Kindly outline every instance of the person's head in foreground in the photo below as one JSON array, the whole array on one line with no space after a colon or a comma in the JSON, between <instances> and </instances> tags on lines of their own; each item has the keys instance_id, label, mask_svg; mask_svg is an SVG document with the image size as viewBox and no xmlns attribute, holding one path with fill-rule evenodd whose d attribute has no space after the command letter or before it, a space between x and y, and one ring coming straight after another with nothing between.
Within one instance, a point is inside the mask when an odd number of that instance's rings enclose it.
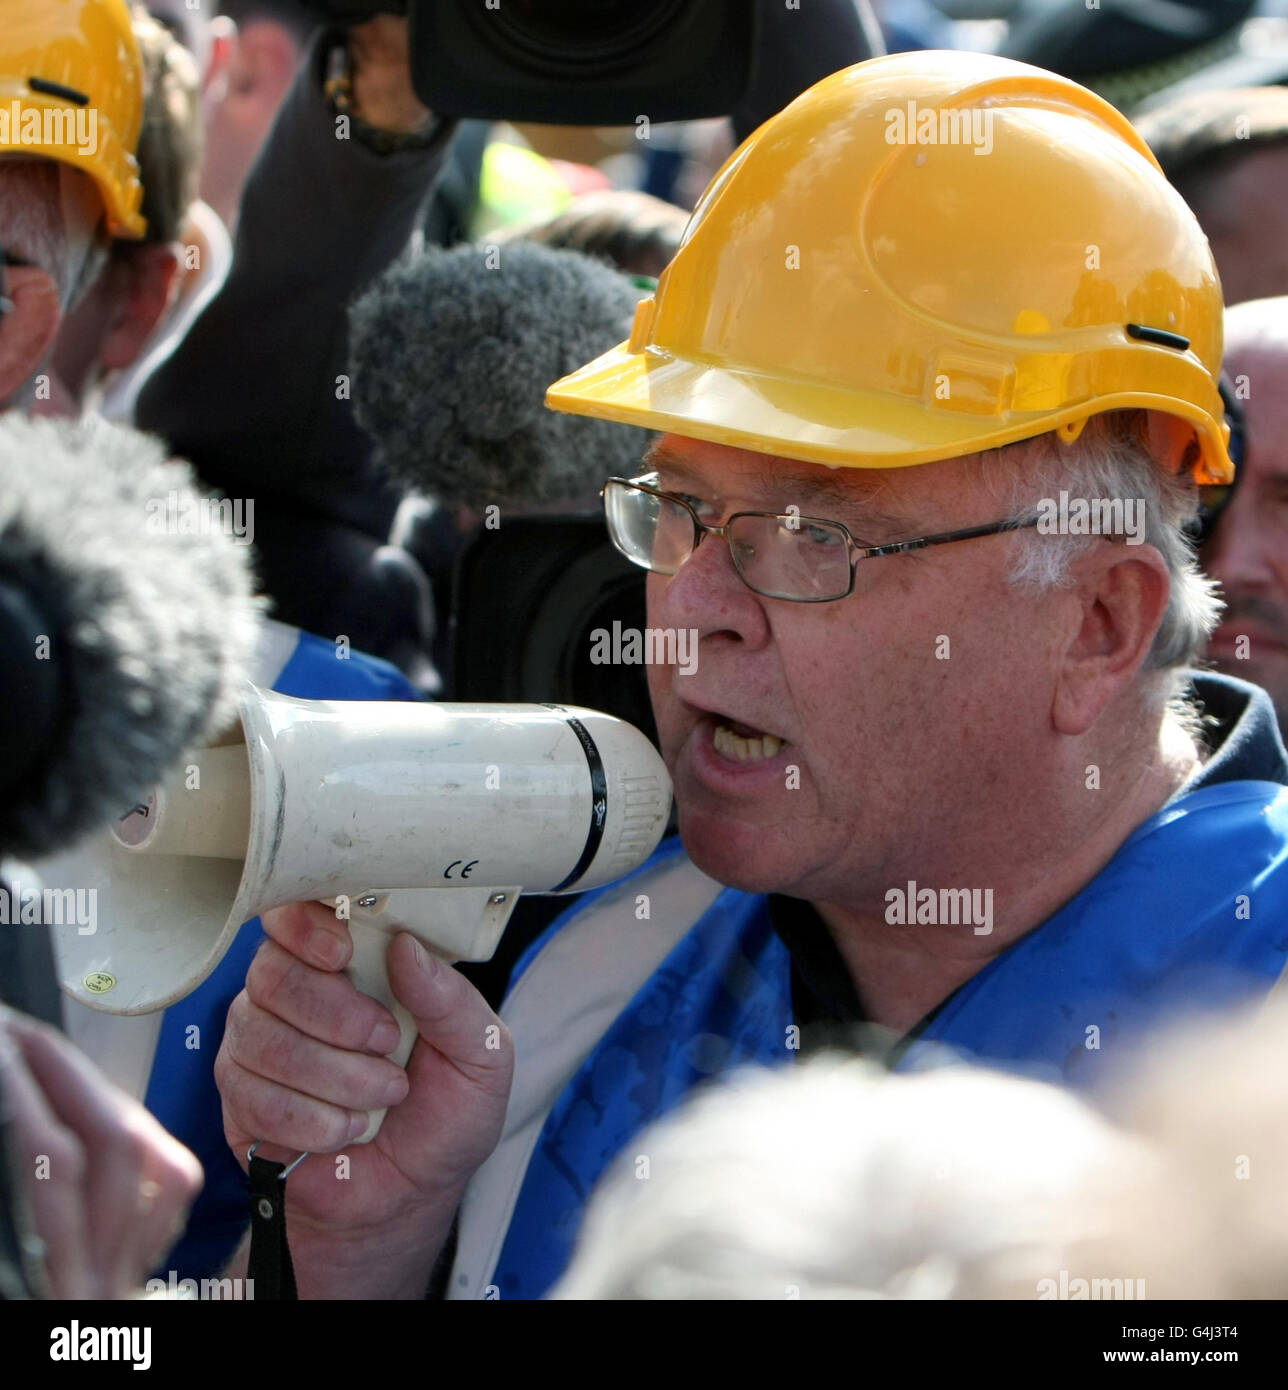
<instances>
[{"instance_id":1,"label":"person's head in foreground","mask_svg":"<svg viewBox=\"0 0 1288 1390\"><path fill-rule=\"evenodd\" d=\"M0 31L0 104L7 114L0 146L0 249L3 253L4 313L0 320L0 406L30 406L37 392L36 376L51 350L65 316L79 303L102 269L110 238L141 238L146 228L136 153L143 108L142 64L125 0L5 0Z\"/></svg>"},{"instance_id":2,"label":"person's head in foreground","mask_svg":"<svg viewBox=\"0 0 1288 1390\"><path fill-rule=\"evenodd\" d=\"M1175 1026L1155 1037L1112 1099L1113 1123L1057 1087L955 1064L901 1078L862 1061L827 1054L790 1069L744 1072L695 1096L683 1108L635 1137L591 1200L573 1263L550 1297L564 1299L984 1298L1102 1300L1189 1298L1282 1298L1288 1289L1288 1210L1281 1199L1288 1170L1288 1005Z\"/></svg>"},{"instance_id":3,"label":"person's head in foreground","mask_svg":"<svg viewBox=\"0 0 1288 1390\"><path fill-rule=\"evenodd\" d=\"M1288 996L1281 987L1271 999L1220 1017L1178 1021L1149 1040L1108 1102L1108 1115L1150 1145L1167 1167L1166 1177L1133 1210L1117 1239L1122 1263L1140 1269L1148 1279L1149 1299L1283 1299L1288 1296L1288 1067Z\"/></svg>"},{"instance_id":4,"label":"person's head in foreground","mask_svg":"<svg viewBox=\"0 0 1288 1390\"><path fill-rule=\"evenodd\" d=\"M651 689L687 849L699 867L724 883L879 915L889 885L912 881L993 885L1010 933L1041 922L1197 769L1201 756L1178 700L1220 609L1185 536L1203 484L1231 477L1218 379L1222 345L1221 291L1204 233L1125 118L1081 87L1024 66L972 54L916 54L877 60L827 78L744 144L709 187L654 297L641 303L631 341L550 388L552 407L668 430L639 485L611 485L605 501L616 544L649 569L650 625L697 632L697 674L651 667ZM958 102L967 124L923 126L925 111ZM997 935L962 945L961 951L1001 949Z\"/></svg>"},{"instance_id":5,"label":"person's head in foreground","mask_svg":"<svg viewBox=\"0 0 1288 1390\"><path fill-rule=\"evenodd\" d=\"M1103 1246L1121 1227L1131 1207L1161 1169L1146 1147L1121 1134L1078 1099L1052 1086L964 1066L949 1066L899 1078L866 1061L826 1054L790 1069L747 1070L695 1096L682 1110L637 1135L589 1205L573 1264L550 1296L557 1299L1038 1298L1047 1279L1058 1289L1061 1269L1075 1278L1126 1276L1106 1267Z\"/></svg>"},{"instance_id":6,"label":"person's head in foreground","mask_svg":"<svg viewBox=\"0 0 1288 1390\"><path fill-rule=\"evenodd\" d=\"M1245 439L1238 484L1202 551L1204 567L1220 583L1226 608L1208 651L1220 670L1263 686L1275 702L1281 730L1288 730L1288 296L1244 302L1226 312L1226 368L1245 419Z\"/></svg>"}]
</instances>

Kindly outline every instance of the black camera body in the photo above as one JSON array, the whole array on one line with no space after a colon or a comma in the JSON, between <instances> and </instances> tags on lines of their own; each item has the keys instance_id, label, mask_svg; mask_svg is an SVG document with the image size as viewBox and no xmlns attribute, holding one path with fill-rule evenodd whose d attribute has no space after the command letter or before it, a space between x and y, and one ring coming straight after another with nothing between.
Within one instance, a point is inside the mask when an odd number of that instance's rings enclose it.
<instances>
[{"instance_id":1,"label":"black camera body","mask_svg":"<svg viewBox=\"0 0 1288 1390\"><path fill-rule=\"evenodd\" d=\"M735 109L750 85L760 6L750 0L305 0L309 7L332 23L356 23L383 13L409 16L413 82L419 98L431 109L454 117L581 125L633 125L724 116Z\"/></svg>"},{"instance_id":2,"label":"black camera body","mask_svg":"<svg viewBox=\"0 0 1288 1390\"><path fill-rule=\"evenodd\" d=\"M300 0L302 7L311 10L327 21L338 24L361 23L380 14L406 15L408 8L408 0Z\"/></svg>"}]
</instances>

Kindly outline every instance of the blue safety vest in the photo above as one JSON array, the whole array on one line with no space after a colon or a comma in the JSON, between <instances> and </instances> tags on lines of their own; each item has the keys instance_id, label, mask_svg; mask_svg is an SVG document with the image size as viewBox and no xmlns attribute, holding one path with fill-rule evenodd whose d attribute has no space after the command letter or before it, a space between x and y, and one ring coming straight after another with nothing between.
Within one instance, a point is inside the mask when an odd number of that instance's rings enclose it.
<instances>
[{"instance_id":1,"label":"blue safety vest","mask_svg":"<svg viewBox=\"0 0 1288 1390\"><path fill-rule=\"evenodd\" d=\"M607 1167L643 1128L675 1106L698 1084L739 1064L780 1065L795 1059L789 952L771 925L767 898L722 887L697 871L673 838L629 879L586 895L521 957L501 1012L516 1039L516 1077L501 1143L475 1176L463 1205L447 1298L541 1298L568 1264L586 1200ZM1216 783L1175 799L1133 833L1104 870L1046 922L1012 945L952 995L900 1057L901 1070L929 1064L947 1051L1090 1092L1133 1052L1133 1040L1180 1010L1226 1008L1268 991L1284 970L1288 951L1288 789L1276 783L1244 780Z\"/></svg>"}]
</instances>

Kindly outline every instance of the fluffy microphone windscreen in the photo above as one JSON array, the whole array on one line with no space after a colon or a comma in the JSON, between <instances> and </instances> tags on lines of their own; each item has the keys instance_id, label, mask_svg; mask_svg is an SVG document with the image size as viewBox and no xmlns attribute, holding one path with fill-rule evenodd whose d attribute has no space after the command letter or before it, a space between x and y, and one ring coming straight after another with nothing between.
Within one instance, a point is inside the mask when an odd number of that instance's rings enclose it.
<instances>
[{"instance_id":1,"label":"fluffy microphone windscreen","mask_svg":"<svg viewBox=\"0 0 1288 1390\"><path fill-rule=\"evenodd\" d=\"M119 816L164 775L186 748L206 740L234 717L238 691L250 668L260 606L253 589L249 549L225 535L187 465L168 463L161 442L135 431L94 422L31 420L11 414L0 421L0 588L16 596L24 612L36 616L35 642L0 653L0 709L10 707L3 687L31 675L32 663L52 663L58 708L37 756L0 803L0 852L36 858L68 847L85 834Z\"/></svg>"},{"instance_id":2,"label":"fluffy microphone windscreen","mask_svg":"<svg viewBox=\"0 0 1288 1390\"><path fill-rule=\"evenodd\" d=\"M651 436L637 428L550 411L543 403L548 385L627 338L642 290L615 269L579 253L519 243L420 250L391 267L355 304L350 313L352 396L358 421L375 441L377 457L402 484L435 497L448 506L536 506L593 496L610 475L635 472Z\"/></svg>"}]
</instances>

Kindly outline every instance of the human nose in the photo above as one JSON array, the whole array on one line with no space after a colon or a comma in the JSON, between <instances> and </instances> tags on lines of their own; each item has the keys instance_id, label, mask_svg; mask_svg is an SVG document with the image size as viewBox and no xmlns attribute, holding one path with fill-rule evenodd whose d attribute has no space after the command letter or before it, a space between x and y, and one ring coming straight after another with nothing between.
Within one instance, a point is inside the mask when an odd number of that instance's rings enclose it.
<instances>
[{"instance_id":1,"label":"human nose","mask_svg":"<svg viewBox=\"0 0 1288 1390\"><path fill-rule=\"evenodd\" d=\"M726 535L704 530L690 555L673 575L662 581L656 606L665 626L695 628L700 638L726 631L744 641L762 642L768 634L768 623L759 597L744 582L736 569Z\"/></svg>"}]
</instances>

